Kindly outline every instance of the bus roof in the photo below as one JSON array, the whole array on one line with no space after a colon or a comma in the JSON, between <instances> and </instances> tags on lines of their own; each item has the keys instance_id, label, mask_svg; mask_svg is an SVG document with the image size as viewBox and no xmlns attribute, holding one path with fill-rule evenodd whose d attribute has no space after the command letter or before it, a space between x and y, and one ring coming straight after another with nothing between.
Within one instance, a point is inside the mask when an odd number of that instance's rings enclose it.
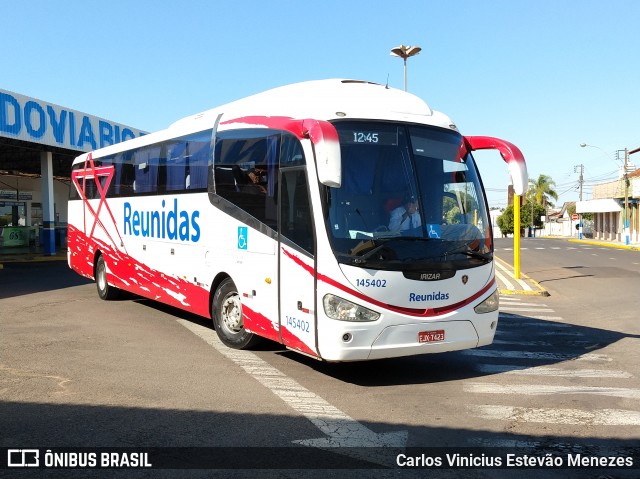
<instances>
[{"instance_id":1,"label":"bus roof","mask_svg":"<svg viewBox=\"0 0 640 479\"><path fill-rule=\"evenodd\" d=\"M167 138L180 136L211 128L221 113L223 122L248 116L285 117L296 119L304 119L309 118L319 120L348 119L372 119L411 122L436 126L449 129L457 129L452 121L444 114L433 110L420 98L405 91L366 81L343 79L327 79L296 83L272 89L178 120L165 129L126 141L126 147L121 143L106 147L94 153L94 157L102 157L125 149L148 145ZM87 154L82 154L75 161L80 161Z\"/></svg>"},{"instance_id":2,"label":"bus roof","mask_svg":"<svg viewBox=\"0 0 640 479\"><path fill-rule=\"evenodd\" d=\"M341 118L360 119L383 119L424 123L451 129L451 120L443 114L432 110L422 99L410 93L386 86L366 81L343 79L327 79L291 84L262 92L177 121L171 125L170 129L186 128L189 123L203 121L211 125L219 114L223 114L223 121L250 115L269 116L283 116L300 119L309 118L320 120L329 120Z\"/></svg>"}]
</instances>

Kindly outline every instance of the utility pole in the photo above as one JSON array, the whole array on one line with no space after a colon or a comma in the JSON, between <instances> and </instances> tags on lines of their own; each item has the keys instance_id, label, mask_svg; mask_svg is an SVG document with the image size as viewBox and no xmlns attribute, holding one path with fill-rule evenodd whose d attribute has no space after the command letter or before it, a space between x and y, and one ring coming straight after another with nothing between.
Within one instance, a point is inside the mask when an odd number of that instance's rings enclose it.
<instances>
[{"instance_id":1,"label":"utility pole","mask_svg":"<svg viewBox=\"0 0 640 479\"><path fill-rule=\"evenodd\" d=\"M531 237L534 238L536 237L536 231L537 230L533 229L533 196L531 196Z\"/></svg>"},{"instance_id":2,"label":"utility pole","mask_svg":"<svg viewBox=\"0 0 640 479\"><path fill-rule=\"evenodd\" d=\"M628 211L629 213L628 195L628 188L629 184L628 173L627 169L629 152L626 147L624 150L624 188L625 199L624 206L624 221L625 243L628 246L630 242L629 218Z\"/></svg>"},{"instance_id":3,"label":"utility pole","mask_svg":"<svg viewBox=\"0 0 640 479\"><path fill-rule=\"evenodd\" d=\"M574 173L578 172L578 167L580 172L579 181L579 201L582 202L583 198L583 174L584 166L585 165L581 164L574 167ZM583 226L582 223L582 215L583 214L579 213L579 239L582 239Z\"/></svg>"},{"instance_id":4,"label":"utility pole","mask_svg":"<svg viewBox=\"0 0 640 479\"><path fill-rule=\"evenodd\" d=\"M632 150L625 149L625 175L624 173L625 181L625 217L627 226L626 243L628 245L630 241L629 217L630 215L628 200L628 193L629 181L627 167L628 161L628 157L632 154L640 152L640 148L636 148ZM636 232L636 239L638 238L637 231ZM636 218L637 216L637 207L636 209Z\"/></svg>"}]
</instances>

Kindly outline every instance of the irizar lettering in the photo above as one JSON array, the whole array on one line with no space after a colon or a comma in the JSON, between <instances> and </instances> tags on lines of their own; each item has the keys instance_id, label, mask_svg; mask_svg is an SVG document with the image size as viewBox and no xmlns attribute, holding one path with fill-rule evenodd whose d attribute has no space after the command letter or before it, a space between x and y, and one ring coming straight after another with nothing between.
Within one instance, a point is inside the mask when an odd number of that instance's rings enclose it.
<instances>
[{"instance_id":1,"label":"irizar lettering","mask_svg":"<svg viewBox=\"0 0 640 479\"><path fill-rule=\"evenodd\" d=\"M445 293L438 291L439 292L434 292L427 294L409 293L409 301L412 302L436 301L445 300L449 300L449 293Z\"/></svg>"},{"instance_id":2,"label":"irizar lettering","mask_svg":"<svg viewBox=\"0 0 640 479\"><path fill-rule=\"evenodd\" d=\"M130 202L124 202L124 235L129 235L154 238L185 241L198 242L200 238L200 227L198 223L200 212L197 210L190 212L178 209L178 199L174 198L172 208L165 210L165 200L162 200L161 206L161 210L144 211L133 209Z\"/></svg>"}]
</instances>

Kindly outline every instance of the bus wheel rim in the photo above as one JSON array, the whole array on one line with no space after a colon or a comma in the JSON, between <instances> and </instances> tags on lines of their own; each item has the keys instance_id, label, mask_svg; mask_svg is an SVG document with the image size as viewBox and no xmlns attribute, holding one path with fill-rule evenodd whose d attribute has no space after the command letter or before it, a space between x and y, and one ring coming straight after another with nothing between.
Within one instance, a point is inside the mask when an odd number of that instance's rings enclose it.
<instances>
[{"instance_id":1,"label":"bus wheel rim","mask_svg":"<svg viewBox=\"0 0 640 479\"><path fill-rule=\"evenodd\" d=\"M233 294L226 297L222 304L221 314L222 322L226 329L233 333L237 333L241 331L243 327L242 312L242 308L239 295Z\"/></svg>"},{"instance_id":2,"label":"bus wheel rim","mask_svg":"<svg viewBox=\"0 0 640 479\"><path fill-rule=\"evenodd\" d=\"M99 290L104 290L106 286L106 275L105 266L101 264L102 265L99 265L97 278Z\"/></svg>"}]
</instances>

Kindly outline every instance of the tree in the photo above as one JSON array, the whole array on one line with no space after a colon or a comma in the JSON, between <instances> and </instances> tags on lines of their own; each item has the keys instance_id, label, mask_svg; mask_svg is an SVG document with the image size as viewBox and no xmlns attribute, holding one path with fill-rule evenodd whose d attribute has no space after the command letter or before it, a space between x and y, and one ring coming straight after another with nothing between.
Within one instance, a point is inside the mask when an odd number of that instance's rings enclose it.
<instances>
[{"instance_id":1,"label":"tree","mask_svg":"<svg viewBox=\"0 0 640 479\"><path fill-rule=\"evenodd\" d=\"M541 218L545 213L544 209L541 205L533 203L533 209L530 202L520 208L521 216L521 230L525 228L531 228L532 208L533 210L533 224L534 228L542 228L543 224ZM514 230L514 220L513 205L511 205L504 210L504 213L497 218L497 223L500 229L503 234L513 234Z\"/></svg>"},{"instance_id":2,"label":"tree","mask_svg":"<svg viewBox=\"0 0 640 479\"><path fill-rule=\"evenodd\" d=\"M548 206L554 207L554 203L549 200L552 199L557 200L558 195L554 188L556 186L554 181L549 175L540 174L538 178L530 181L532 188L529 189L527 193L527 199L541 205L545 211Z\"/></svg>"},{"instance_id":3,"label":"tree","mask_svg":"<svg viewBox=\"0 0 640 479\"><path fill-rule=\"evenodd\" d=\"M521 229L529 228L533 225L534 228L542 228L543 224L541 219L542 215L546 214L547 207L554 206L550 199L557 200L558 196L554 188L556 184L549 175L540 174L538 178L529 182L531 186L526 193L526 202L521 208ZM514 228L513 206L511 205L505 209L502 215L497 218L497 222L503 234L513 234ZM519 200L515 196L513 200Z\"/></svg>"},{"instance_id":4,"label":"tree","mask_svg":"<svg viewBox=\"0 0 640 479\"><path fill-rule=\"evenodd\" d=\"M541 217L545 214L545 210L543 206L534 202L532 206L531 202L526 204L521 207L521 223L522 227L527 228L531 226L532 222L532 213L533 215L533 224L534 228L542 228L543 225Z\"/></svg>"},{"instance_id":5,"label":"tree","mask_svg":"<svg viewBox=\"0 0 640 479\"><path fill-rule=\"evenodd\" d=\"M504 211L497 219L497 223L503 235L513 234L514 230L514 224L513 205L509 205Z\"/></svg>"}]
</instances>

